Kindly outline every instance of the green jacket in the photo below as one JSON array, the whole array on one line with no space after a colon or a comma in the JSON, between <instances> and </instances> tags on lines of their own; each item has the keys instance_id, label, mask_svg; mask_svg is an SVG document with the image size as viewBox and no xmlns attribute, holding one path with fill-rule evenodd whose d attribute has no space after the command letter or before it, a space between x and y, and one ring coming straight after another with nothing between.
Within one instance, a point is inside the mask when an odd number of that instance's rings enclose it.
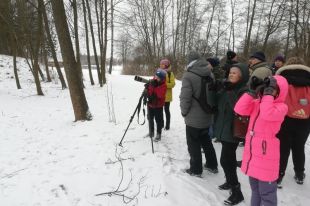
<instances>
[{"instance_id":1,"label":"green jacket","mask_svg":"<svg viewBox=\"0 0 310 206\"><path fill-rule=\"evenodd\" d=\"M233 128L234 108L235 104L240 96L246 91L246 84L248 80L249 76L249 72L245 64L237 63L239 64L232 65L237 67L241 70L242 76L241 81L234 85L229 89L222 89L217 92L217 98L218 112L216 116L214 127L214 133L215 137L221 141L230 142L238 142L238 140L233 137Z\"/></svg>"}]
</instances>

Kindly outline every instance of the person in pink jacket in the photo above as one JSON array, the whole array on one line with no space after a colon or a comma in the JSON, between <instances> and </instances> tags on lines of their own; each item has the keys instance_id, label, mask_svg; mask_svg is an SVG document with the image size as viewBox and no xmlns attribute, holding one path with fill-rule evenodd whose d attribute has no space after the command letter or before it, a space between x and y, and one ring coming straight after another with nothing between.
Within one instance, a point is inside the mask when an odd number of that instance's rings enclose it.
<instances>
[{"instance_id":1,"label":"person in pink jacket","mask_svg":"<svg viewBox=\"0 0 310 206\"><path fill-rule=\"evenodd\" d=\"M245 115L250 116L249 126L247 132L241 167L242 172L249 176L249 180L252 192L251 202L251 206L273 206L277 205L277 180L279 173L280 149L280 143L276 136L287 112L289 107L284 103L288 90L288 83L284 77L277 75L265 78L264 80L257 84L258 81L252 81L249 92L245 93L238 101L235 106L234 111L240 115ZM256 78L252 76L252 80Z\"/></svg>"}]
</instances>

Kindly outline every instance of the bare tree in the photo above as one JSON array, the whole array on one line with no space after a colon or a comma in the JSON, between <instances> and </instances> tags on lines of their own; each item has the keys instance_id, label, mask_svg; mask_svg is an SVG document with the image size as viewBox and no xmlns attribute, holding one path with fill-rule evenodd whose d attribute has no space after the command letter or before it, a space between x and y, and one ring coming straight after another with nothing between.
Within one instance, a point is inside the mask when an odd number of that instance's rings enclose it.
<instances>
[{"instance_id":1,"label":"bare tree","mask_svg":"<svg viewBox=\"0 0 310 206\"><path fill-rule=\"evenodd\" d=\"M67 79L68 81L70 94L76 121L81 120L91 120L91 114L90 114L86 98L84 92L77 69L77 63L75 58L69 30L67 23L67 17L66 17L64 5L62 0L51 0L53 13L57 33L62 55L64 61L64 65Z\"/></svg>"},{"instance_id":2,"label":"bare tree","mask_svg":"<svg viewBox=\"0 0 310 206\"><path fill-rule=\"evenodd\" d=\"M245 46L244 44L243 56L247 58L249 53L249 48L250 44L251 36L253 25L255 15L256 7L257 0L254 0L253 6L252 9L251 17L252 18L248 19L249 23L249 25L248 29L246 33ZM250 5L250 1L252 0L249 0L249 5ZM250 7L248 8L250 11Z\"/></svg>"},{"instance_id":3,"label":"bare tree","mask_svg":"<svg viewBox=\"0 0 310 206\"><path fill-rule=\"evenodd\" d=\"M81 64L80 55L79 37L78 24L78 17L77 8L77 4L76 0L72 0L71 3L73 9L74 19L74 27L75 45L76 57L78 73L80 77L81 83L83 86L84 88L83 80L83 76Z\"/></svg>"},{"instance_id":4,"label":"bare tree","mask_svg":"<svg viewBox=\"0 0 310 206\"><path fill-rule=\"evenodd\" d=\"M91 66L90 57L89 40L88 32L87 17L87 13L85 4L85 0L82 0L83 11L84 23L85 27L86 41L87 57L88 68L89 74L91 85L94 85L94 81L93 79Z\"/></svg>"},{"instance_id":5,"label":"bare tree","mask_svg":"<svg viewBox=\"0 0 310 206\"><path fill-rule=\"evenodd\" d=\"M277 4L276 0L272 0L271 3L268 15L267 16L267 22L265 36L263 46L263 51L265 52L266 50L268 41L271 34L272 34L279 29L279 27L282 22L283 17L285 10L285 6L286 0L282 0L279 4L275 5L276 2Z\"/></svg>"},{"instance_id":6,"label":"bare tree","mask_svg":"<svg viewBox=\"0 0 310 206\"><path fill-rule=\"evenodd\" d=\"M113 60L114 42L114 7L113 0L111 0L111 18L110 22L111 26L111 51L110 55L109 70L109 74L113 73L112 72Z\"/></svg>"},{"instance_id":7,"label":"bare tree","mask_svg":"<svg viewBox=\"0 0 310 206\"><path fill-rule=\"evenodd\" d=\"M43 34L42 30L43 26L42 15L42 2L38 0L37 17L38 15L37 29L36 42L34 50L34 57L33 55L34 61L34 69L33 73L35 81L37 92L38 95L44 95L42 90L39 78L39 55L42 38Z\"/></svg>"},{"instance_id":8,"label":"bare tree","mask_svg":"<svg viewBox=\"0 0 310 206\"><path fill-rule=\"evenodd\" d=\"M95 60L96 64L97 73L98 77L98 79L100 86L104 85L102 83L101 73L100 70L98 58L97 53L95 38L94 33L93 25L92 21L90 5L89 4L89 0L85 0L87 10L89 21L90 29L92 40L94 55Z\"/></svg>"},{"instance_id":9,"label":"bare tree","mask_svg":"<svg viewBox=\"0 0 310 206\"><path fill-rule=\"evenodd\" d=\"M42 7L43 21L44 19L45 32L48 44L49 47L54 61L55 67L63 89L67 88L67 86L61 70L60 67L57 57L56 50L55 46L53 42L51 32L49 27L49 23L47 15L46 7L43 0L40 0L43 5Z\"/></svg>"}]
</instances>

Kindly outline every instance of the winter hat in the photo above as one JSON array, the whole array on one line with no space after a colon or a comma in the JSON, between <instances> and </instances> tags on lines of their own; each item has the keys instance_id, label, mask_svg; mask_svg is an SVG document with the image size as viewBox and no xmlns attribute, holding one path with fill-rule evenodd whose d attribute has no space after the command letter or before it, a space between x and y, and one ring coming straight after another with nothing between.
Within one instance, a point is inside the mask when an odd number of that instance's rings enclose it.
<instances>
[{"instance_id":1,"label":"winter hat","mask_svg":"<svg viewBox=\"0 0 310 206\"><path fill-rule=\"evenodd\" d=\"M165 67L166 70L170 65L170 61L167 59L163 59L160 61L160 65L164 65Z\"/></svg>"},{"instance_id":2,"label":"winter hat","mask_svg":"<svg viewBox=\"0 0 310 206\"><path fill-rule=\"evenodd\" d=\"M233 51L227 51L226 55L228 60L232 60L237 54Z\"/></svg>"},{"instance_id":3,"label":"winter hat","mask_svg":"<svg viewBox=\"0 0 310 206\"><path fill-rule=\"evenodd\" d=\"M200 58L200 56L197 52L193 51L190 51L187 56L188 65L190 62L191 62Z\"/></svg>"},{"instance_id":4,"label":"winter hat","mask_svg":"<svg viewBox=\"0 0 310 206\"><path fill-rule=\"evenodd\" d=\"M165 79L166 75L166 71L160 68L158 68L155 74L159 79L160 77L161 82L162 81Z\"/></svg>"},{"instance_id":5,"label":"winter hat","mask_svg":"<svg viewBox=\"0 0 310 206\"><path fill-rule=\"evenodd\" d=\"M256 51L258 52L254 52L250 57L251 58L255 58L263 62L265 62L265 60L266 62L265 55L262 51Z\"/></svg>"},{"instance_id":6,"label":"winter hat","mask_svg":"<svg viewBox=\"0 0 310 206\"><path fill-rule=\"evenodd\" d=\"M277 61L277 60L282 62L285 63L285 59L284 56L280 55L276 56L277 57L273 60L276 61Z\"/></svg>"},{"instance_id":7,"label":"winter hat","mask_svg":"<svg viewBox=\"0 0 310 206\"><path fill-rule=\"evenodd\" d=\"M209 58L205 59L213 66L211 67L215 67L219 65L220 63L219 59L216 57L212 57L214 58Z\"/></svg>"}]
</instances>

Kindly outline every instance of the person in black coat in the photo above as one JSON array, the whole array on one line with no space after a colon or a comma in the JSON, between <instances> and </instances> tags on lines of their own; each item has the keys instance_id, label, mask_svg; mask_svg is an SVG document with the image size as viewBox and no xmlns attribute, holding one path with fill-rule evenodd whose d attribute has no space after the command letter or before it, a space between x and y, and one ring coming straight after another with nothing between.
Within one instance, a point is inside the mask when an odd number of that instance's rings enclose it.
<instances>
[{"instance_id":1,"label":"person in black coat","mask_svg":"<svg viewBox=\"0 0 310 206\"><path fill-rule=\"evenodd\" d=\"M249 71L246 64L239 63L237 64L233 64L229 71L229 75L227 80L223 82L223 87L217 91L217 96L218 109L217 118L214 127L214 132L217 139L221 142L222 146L220 161L222 167L224 171L226 179L225 183L219 186L219 190L232 190L230 197L226 201L225 199L225 204L235 205L244 200L239 181L237 175L237 168L236 151L238 147L239 141L233 134L234 106L238 99L247 89L246 84L249 78Z\"/></svg>"},{"instance_id":2,"label":"person in black coat","mask_svg":"<svg viewBox=\"0 0 310 206\"><path fill-rule=\"evenodd\" d=\"M277 180L278 188L282 187L281 183L284 176L290 154L290 150L292 150L292 158L294 167L295 175L295 180L297 184L303 184L305 176L305 145L307 141L310 131L310 68L304 65L303 60L297 57L293 57L287 60L287 64L276 71L276 74L282 75L287 79L289 86L288 97L286 101L288 105L289 110L287 114L279 132L277 136L280 140L280 164L279 179ZM299 90L306 91L302 93L303 98L290 98L296 95L298 90ZM295 108L289 99L293 99L293 103L302 105L299 109Z\"/></svg>"}]
</instances>

